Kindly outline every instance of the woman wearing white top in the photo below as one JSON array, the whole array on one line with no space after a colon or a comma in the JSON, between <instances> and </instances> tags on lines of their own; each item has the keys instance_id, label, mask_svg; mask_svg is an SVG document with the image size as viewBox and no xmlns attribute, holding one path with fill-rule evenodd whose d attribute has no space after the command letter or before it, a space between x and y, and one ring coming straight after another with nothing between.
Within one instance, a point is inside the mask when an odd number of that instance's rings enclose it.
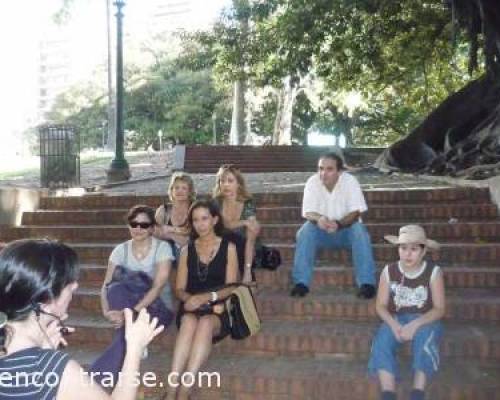
<instances>
[{"instance_id":1,"label":"woman wearing white top","mask_svg":"<svg viewBox=\"0 0 500 400\"><path fill-rule=\"evenodd\" d=\"M129 308L136 312L146 308L151 315L158 318L159 322L166 327L170 324L173 318L171 291L168 279L171 268L172 252L169 244L153 237L155 225L154 209L148 206L136 205L129 210L127 217L131 239L117 246L113 251L110 257L107 270L101 292L101 300L103 315L112 323L116 330L112 343L97 361L93 363L89 370L99 374L98 382L103 383L103 379L112 374L114 383L123 362L125 345L123 324L124 320L124 309Z\"/></svg>"}]
</instances>

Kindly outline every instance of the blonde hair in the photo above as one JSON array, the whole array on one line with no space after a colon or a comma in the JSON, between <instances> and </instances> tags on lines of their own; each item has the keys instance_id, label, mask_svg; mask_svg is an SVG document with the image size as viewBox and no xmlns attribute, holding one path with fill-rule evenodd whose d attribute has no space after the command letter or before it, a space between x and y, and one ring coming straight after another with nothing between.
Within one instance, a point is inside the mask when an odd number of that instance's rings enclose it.
<instances>
[{"instance_id":1,"label":"blonde hair","mask_svg":"<svg viewBox=\"0 0 500 400\"><path fill-rule=\"evenodd\" d=\"M243 176L240 170L235 166L231 164L225 164L220 167L216 174L216 179L215 186L213 190L213 198L222 198L223 196L221 188L221 181L224 175L229 172L234 175L238 184L237 197L237 201L246 201L252 197L248 190Z\"/></svg>"},{"instance_id":2,"label":"blonde hair","mask_svg":"<svg viewBox=\"0 0 500 400\"><path fill-rule=\"evenodd\" d=\"M187 174L183 172L175 172L172 176L167 191L170 201L173 201L173 188L176 182L180 181L188 185L189 190L190 194L189 199L190 197L190 202L193 202L196 198L196 193L194 189L194 183L191 177Z\"/></svg>"}]
</instances>

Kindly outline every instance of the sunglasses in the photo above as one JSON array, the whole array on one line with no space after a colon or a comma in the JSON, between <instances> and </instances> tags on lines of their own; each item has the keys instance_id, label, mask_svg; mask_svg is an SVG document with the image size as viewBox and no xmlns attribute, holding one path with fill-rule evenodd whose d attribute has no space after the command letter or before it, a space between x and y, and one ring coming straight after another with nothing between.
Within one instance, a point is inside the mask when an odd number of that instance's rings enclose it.
<instances>
[{"instance_id":1,"label":"sunglasses","mask_svg":"<svg viewBox=\"0 0 500 400\"><path fill-rule=\"evenodd\" d=\"M142 222L132 221L128 223L131 228L135 228L139 227L143 229L147 229L151 227L153 225L152 223Z\"/></svg>"}]
</instances>

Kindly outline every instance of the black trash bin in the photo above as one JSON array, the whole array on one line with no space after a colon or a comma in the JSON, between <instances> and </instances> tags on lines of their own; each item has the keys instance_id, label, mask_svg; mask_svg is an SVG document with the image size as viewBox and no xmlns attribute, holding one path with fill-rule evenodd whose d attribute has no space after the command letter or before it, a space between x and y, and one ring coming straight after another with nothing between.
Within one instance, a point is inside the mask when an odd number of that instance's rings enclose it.
<instances>
[{"instance_id":1,"label":"black trash bin","mask_svg":"<svg viewBox=\"0 0 500 400\"><path fill-rule=\"evenodd\" d=\"M80 149L79 137L76 127L69 125L45 125L39 127L40 149L40 158L41 186L52 189L75 187L80 185L80 157L79 153Z\"/></svg>"}]
</instances>

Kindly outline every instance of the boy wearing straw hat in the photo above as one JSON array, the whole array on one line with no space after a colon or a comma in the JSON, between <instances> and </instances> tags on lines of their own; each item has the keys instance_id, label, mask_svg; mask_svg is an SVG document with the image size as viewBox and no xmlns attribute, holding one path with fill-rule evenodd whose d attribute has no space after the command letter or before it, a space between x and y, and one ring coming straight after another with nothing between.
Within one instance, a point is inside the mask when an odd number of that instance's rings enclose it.
<instances>
[{"instance_id":1,"label":"boy wearing straw hat","mask_svg":"<svg viewBox=\"0 0 500 400\"><path fill-rule=\"evenodd\" d=\"M399 374L396 356L396 351L403 342L411 342L413 359L412 366L414 373L413 387L410 400L423 400L425 387L428 381L439 368L439 344L442 333L441 321L445 312L445 295L443 275L439 267L430 261L425 261L424 257L428 249L439 249L439 244L435 241L427 238L424 229L418 225L408 225L400 228L398 236L386 235L385 239L393 244L398 245L399 261L386 266L381 274L376 302L376 312L383 321L374 338L368 367L371 374L378 375L381 387L381 400L396 400L395 382Z\"/></svg>"}]
</instances>

